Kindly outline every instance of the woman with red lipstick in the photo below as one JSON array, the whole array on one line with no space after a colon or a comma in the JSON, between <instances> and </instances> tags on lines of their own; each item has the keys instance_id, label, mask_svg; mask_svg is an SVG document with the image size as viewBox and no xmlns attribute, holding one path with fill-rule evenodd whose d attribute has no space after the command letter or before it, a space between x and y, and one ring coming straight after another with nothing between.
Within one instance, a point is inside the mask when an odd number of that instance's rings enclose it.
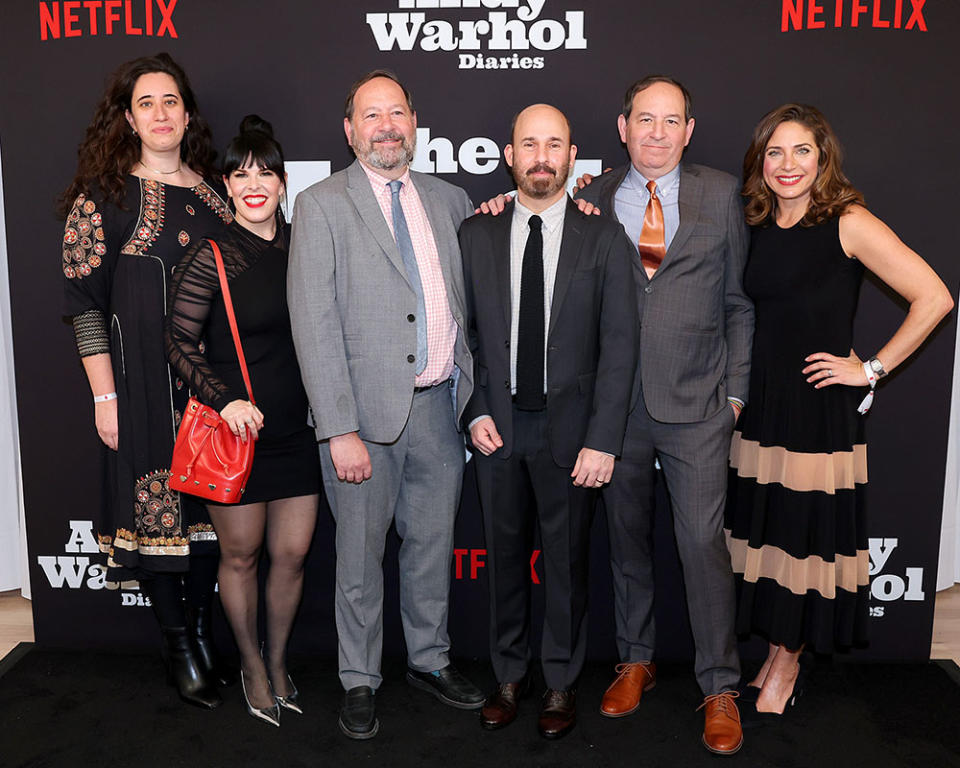
<instances>
[{"instance_id":1,"label":"woman with red lipstick","mask_svg":"<svg viewBox=\"0 0 960 768\"><path fill-rule=\"evenodd\" d=\"M769 641L768 657L754 679L742 688L744 698L755 703L755 713L783 714L801 691L799 659L803 648L825 653L865 643L869 595L867 530L863 503L867 471L863 416L872 399L872 385L911 355L953 306L950 294L932 269L864 206L862 197L842 172L840 145L821 112L810 106L789 103L767 114L758 124L744 160L744 193L752 238L744 285L755 304L756 321L748 401L733 437L726 523L730 553L739 588L737 627L740 633L757 632ZM909 302L909 311L897 331L871 358L863 360L853 350L853 321L864 270L869 270Z\"/></svg>"},{"instance_id":2,"label":"woman with red lipstick","mask_svg":"<svg viewBox=\"0 0 960 768\"><path fill-rule=\"evenodd\" d=\"M255 116L247 116L225 152L223 178L235 212L234 222L215 239L221 251L256 405L248 399L225 310L214 254L208 240L192 246L173 278L166 337L169 360L201 400L217 409L237 436L258 440L252 470L241 502L231 506L207 505L221 546L220 595L241 655L241 673L247 710L253 716L279 726L279 707L299 713L298 693L286 670L286 647L302 591L303 566L315 525L320 481L318 453L313 431L307 424L308 404L295 354L286 299L286 280L289 228L278 208L285 189L284 157L268 123ZM265 540L271 566L266 580L267 642L263 650L257 636L258 562Z\"/></svg>"},{"instance_id":3,"label":"woman with red lipstick","mask_svg":"<svg viewBox=\"0 0 960 768\"><path fill-rule=\"evenodd\" d=\"M113 73L81 145L76 174L61 201L66 220L62 244L65 303L64 314L73 318L77 345L93 396L96 427L106 455L99 537L101 549L107 556L107 580L121 583L136 580L148 596L163 633L163 652L172 681L185 701L209 709L222 702L215 687L209 617L216 576L216 537L201 505L191 505L167 486L173 442L188 394L183 382L170 372L163 349L163 327L169 275L192 242L208 233L219 232L232 217L226 203L205 179L211 174L214 157L209 129L201 116L185 73L166 53L126 62Z\"/></svg>"}]
</instances>

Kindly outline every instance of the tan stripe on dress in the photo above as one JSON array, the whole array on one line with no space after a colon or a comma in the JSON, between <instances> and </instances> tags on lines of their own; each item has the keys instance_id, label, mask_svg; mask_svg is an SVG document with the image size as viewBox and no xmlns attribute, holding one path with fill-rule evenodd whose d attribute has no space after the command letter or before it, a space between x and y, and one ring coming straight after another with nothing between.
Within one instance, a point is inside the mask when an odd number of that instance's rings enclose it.
<instances>
[{"instance_id":1,"label":"tan stripe on dress","mask_svg":"<svg viewBox=\"0 0 960 768\"><path fill-rule=\"evenodd\" d=\"M825 598L835 599L837 587L848 592L855 593L858 587L869 585L869 550L857 550L856 556L836 555L835 562L826 561L819 556L811 555L805 558L795 558L779 548L771 545L764 545L759 548L750 547L746 540L734 538L729 530L725 530L726 543L730 552L733 571L742 574L745 582L756 583L762 578L772 579L779 585L797 595L804 595L810 590L815 590Z\"/></svg>"},{"instance_id":2,"label":"tan stripe on dress","mask_svg":"<svg viewBox=\"0 0 960 768\"><path fill-rule=\"evenodd\" d=\"M853 451L841 451L830 453L806 453L791 451L778 446L762 446L756 441L744 439L736 432L731 444L730 464L741 477L754 478L760 484L777 483L793 491L821 491L832 495L839 489L853 489L856 484L865 484L867 480L866 444L853 445Z\"/></svg>"}]
</instances>

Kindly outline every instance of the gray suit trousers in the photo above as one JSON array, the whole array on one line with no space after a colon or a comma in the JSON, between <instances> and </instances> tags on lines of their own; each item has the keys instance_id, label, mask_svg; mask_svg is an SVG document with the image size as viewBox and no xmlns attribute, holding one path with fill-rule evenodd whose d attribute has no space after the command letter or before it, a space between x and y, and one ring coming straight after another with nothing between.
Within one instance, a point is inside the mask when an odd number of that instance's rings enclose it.
<instances>
[{"instance_id":1,"label":"gray suit trousers","mask_svg":"<svg viewBox=\"0 0 960 768\"><path fill-rule=\"evenodd\" d=\"M387 532L393 520L402 542L399 554L400 608L410 668L428 673L448 664L449 639L447 624L454 523L461 487L464 462L463 441L455 426L449 388L443 385L415 394L409 418L398 439L389 445L364 441L371 457L372 477L359 485L338 481L326 440L319 445L325 491L336 522L336 550L337 554L335 612L339 643L339 674L344 690L363 685L377 689L381 682L383 583L382 563Z\"/></svg>"},{"instance_id":2,"label":"gray suit trousers","mask_svg":"<svg viewBox=\"0 0 960 768\"><path fill-rule=\"evenodd\" d=\"M730 560L723 533L723 515L727 483L729 445L735 418L730 405L704 422L675 424L658 422L649 416L642 394L629 418L621 457L618 461L610 484L603 492L608 521L614 587L618 653L623 662L650 661L655 652L654 597L654 574L652 538L655 477L654 457L658 457L672 504L675 535L683 571L690 620L695 644L695 675L705 696L735 688L741 674L734 630L735 590Z\"/></svg>"}]
</instances>

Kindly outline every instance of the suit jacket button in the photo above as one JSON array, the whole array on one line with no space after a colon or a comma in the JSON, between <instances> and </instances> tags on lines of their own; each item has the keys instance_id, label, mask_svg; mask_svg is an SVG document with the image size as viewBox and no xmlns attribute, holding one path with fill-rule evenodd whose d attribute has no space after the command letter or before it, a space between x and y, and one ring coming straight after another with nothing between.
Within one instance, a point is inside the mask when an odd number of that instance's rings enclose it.
<instances>
[{"instance_id":1,"label":"suit jacket button","mask_svg":"<svg viewBox=\"0 0 960 768\"><path fill-rule=\"evenodd\" d=\"M649 294L652 292L652 286L648 285L644 288L644 293Z\"/></svg>"},{"instance_id":2,"label":"suit jacket button","mask_svg":"<svg viewBox=\"0 0 960 768\"><path fill-rule=\"evenodd\" d=\"M508 339L509 340L505 340L505 347L508 348L510 347L510 340Z\"/></svg>"},{"instance_id":3,"label":"suit jacket button","mask_svg":"<svg viewBox=\"0 0 960 768\"><path fill-rule=\"evenodd\" d=\"M415 359L415 355L411 354L410 353L407 357L407 362L410 363L414 363L416 358Z\"/></svg>"},{"instance_id":4,"label":"suit jacket button","mask_svg":"<svg viewBox=\"0 0 960 768\"><path fill-rule=\"evenodd\" d=\"M505 380L504 382L504 386L508 391L510 388L510 382L509 380Z\"/></svg>"},{"instance_id":5,"label":"suit jacket button","mask_svg":"<svg viewBox=\"0 0 960 768\"><path fill-rule=\"evenodd\" d=\"M408 314L406 319L410 322L415 322L415 318L416 319L414 314Z\"/></svg>"}]
</instances>

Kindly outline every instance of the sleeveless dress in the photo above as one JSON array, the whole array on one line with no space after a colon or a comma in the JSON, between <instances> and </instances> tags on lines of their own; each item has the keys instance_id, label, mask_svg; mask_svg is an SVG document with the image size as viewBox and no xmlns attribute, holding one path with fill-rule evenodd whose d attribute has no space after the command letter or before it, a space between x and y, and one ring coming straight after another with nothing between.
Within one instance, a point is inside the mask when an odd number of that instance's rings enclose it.
<instances>
[{"instance_id":1,"label":"sleeveless dress","mask_svg":"<svg viewBox=\"0 0 960 768\"><path fill-rule=\"evenodd\" d=\"M744 284L755 305L756 321L748 399L732 439L725 530L738 590L737 633L758 633L773 643L825 652L866 643L869 598L868 547L864 502L867 473L863 418L856 409L866 390L837 384L817 390L802 373L807 355L820 351L847 357L852 346L853 323L864 267L844 254L839 240L839 217L813 226L782 229L773 224L754 228Z\"/></svg>"},{"instance_id":2,"label":"sleeveless dress","mask_svg":"<svg viewBox=\"0 0 960 768\"><path fill-rule=\"evenodd\" d=\"M100 447L105 457L101 513L97 526L100 549L107 557L107 581L125 583L158 572L187 572L189 555L205 549L215 551L216 537L204 507L183 499L167 485L173 443L189 393L183 380L171 372L164 349L163 332L171 275L191 244L206 235L217 235L233 217L225 201L212 185L204 181L193 187L178 187L128 174L121 206L105 199L98 188L77 197L67 217L62 244L62 269L64 277L64 315L73 318L79 355L110 353L116 387L119 425L118 451Z\"/></svg>"}]
</instances>

